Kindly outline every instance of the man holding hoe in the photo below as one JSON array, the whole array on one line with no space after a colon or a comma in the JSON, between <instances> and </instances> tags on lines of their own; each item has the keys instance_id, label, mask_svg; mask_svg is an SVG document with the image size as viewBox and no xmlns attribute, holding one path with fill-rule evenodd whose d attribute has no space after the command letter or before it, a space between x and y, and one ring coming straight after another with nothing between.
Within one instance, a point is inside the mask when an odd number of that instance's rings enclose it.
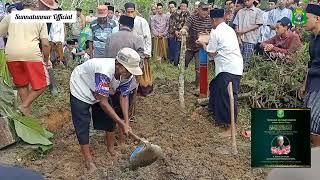
<instances>
[{"instance_id":1,"label":"man holding hoe","mask_svg":"<svg viewBox=\"0 0 320 180\"><path fill-rule=\"evenodd\" d=\"M99 58L91 59L80 65L75 68L71 75L70 82L70 90L71 92L70 99L72 118L77 136L86 165L90 172L96 169L90 150L89 141L89 129L91 118L93 119L93 125L95 129L107 131L106 132L107 149L111 155L115 155L114 146L115 135L114 137L115 122L119 126L124 134L127 134L130 129L129 125L128 110L128 98L130 86L133 76L142 75L142 71L139 65L140 61L140 56L136 51L130 48L123 48L117 54L116 58ZM113 105L114 101L119 101L123 116L121 119L115 111ZM120 93L119 99L115 100L112 95L117 93L116 92ZM90 112L90 108L92 108L92 113Z\"/></svg>"}]
</instances>

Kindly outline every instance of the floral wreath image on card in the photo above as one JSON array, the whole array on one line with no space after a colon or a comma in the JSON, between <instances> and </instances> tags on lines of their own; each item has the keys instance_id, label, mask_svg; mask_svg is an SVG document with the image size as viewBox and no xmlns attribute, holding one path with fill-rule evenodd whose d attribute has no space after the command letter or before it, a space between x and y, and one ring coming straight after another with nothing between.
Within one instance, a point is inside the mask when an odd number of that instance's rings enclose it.
<instances>
[{"instance_id":1,"label":"floral wreath image on card","mask_svg":"<svg viewBox=\"0 0 320 180\"><path fill-rule=\"evenodd\" d=\"M271 143L271 153L274 155L286 155L290 153L291 148L290 141L287 137L279 135L274 138L273 139Z\"/></svg>"}]
</instances>

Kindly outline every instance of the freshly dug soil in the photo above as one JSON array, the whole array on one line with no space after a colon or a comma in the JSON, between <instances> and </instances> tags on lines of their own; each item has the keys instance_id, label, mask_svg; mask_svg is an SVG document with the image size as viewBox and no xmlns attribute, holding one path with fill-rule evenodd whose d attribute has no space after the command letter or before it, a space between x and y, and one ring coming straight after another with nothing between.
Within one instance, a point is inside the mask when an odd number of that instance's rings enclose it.
<instances>
[{"instance_id":1,"label":"freshly dug soil","mask_svg":"<svg viewBox=\"0 0 320 180\"><path fill-rule=\"evenodd\" d=\"M135 122L131 124L133 131L139 136L147 139L154 144L158 145L163 149L164 157L151 165L133 171L128 168L128 163L130 155L138 144L129 138L125 147L115 147L118 153L118 157L111 157L107 152L104 140L104 132L92 131L90 139L95 162L99 169L96 172L89 174L86 171L75 134L68 108L62 111L53 112L47 117L43 119L46 126L55 133L53 150L37 160L32 161L28 160L23 161L19 164L43 173L47 179L64 179L68 180L79 179L119 179L123 180L128 179L133 180L137 179L156 180L202 179L233 180L240 179L247 180L264 179L266 176L266 171L259 169L252 170L250 166L250 141L240 138L238 131L237 142L239 152L237 156L221 153L221 149L228 150L231 146L231 140L227 138L223 139L217 135L223 130L214 126L211 119L198 110L195 104L197 97L194 96L194 91L191 84L186 84L186 92L185 96L188 109L187 113L182 112L179 107L178 93L178 86L177 82L160 80L156 80L155 94L146 98L142 97L138 97L137 108L137 113ZM248 119L243 119L241 115L239 121L248 121Z\"/></svg>"}]
</instances>

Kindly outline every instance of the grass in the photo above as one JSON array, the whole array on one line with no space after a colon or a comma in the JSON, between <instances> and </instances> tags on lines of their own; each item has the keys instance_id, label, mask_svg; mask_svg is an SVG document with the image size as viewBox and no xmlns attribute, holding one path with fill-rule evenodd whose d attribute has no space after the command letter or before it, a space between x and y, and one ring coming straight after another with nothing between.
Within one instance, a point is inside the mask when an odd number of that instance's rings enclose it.
<instances>
[{"instance_id":1,"label":"grass","mask_svg":"<svg viewBox=\"0 0 320 180\"><path fill-rule=\"evenodd\" d=\"M50 94L49 87L46 92L37 99L33 105L33 112L36 117L42 117L46 115L50 114L50 111L55 110L65 109L69 109L70 105L69 104L69 93L70 95L69 86L69 81L72 70L70 68L66 68L62 69L63 68L59 68L55 69L55 77L57 81L59 93L57 96L53 96Z\"/></svg>"},{"instance_id":2,"label":"grass","mask_svg":"<svg viewBox=\"0 0 320 180\"><path fill-rule=\"evenodd\" d=\"M179 68L169 63L165 62L163 62L160 64L154 60L152 60L151 64L152 74L154 79L176 80L178 81L179 75L180 75L180 71ZM188 82L193 82L195 78L195 65L193 61L185 71L185 81ZM208 80L210 81L214 76L214 72L213 65L211 64L209 64L209 68L208 73L209 71L209 76Z\"/></svg>"}]
</instances>

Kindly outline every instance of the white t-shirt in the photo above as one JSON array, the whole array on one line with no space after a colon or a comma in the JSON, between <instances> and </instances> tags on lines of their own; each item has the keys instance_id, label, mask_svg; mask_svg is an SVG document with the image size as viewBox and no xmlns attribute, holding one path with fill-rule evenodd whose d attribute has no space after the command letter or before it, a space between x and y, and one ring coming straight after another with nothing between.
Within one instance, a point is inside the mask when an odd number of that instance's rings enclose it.
<instances>
[{"instance_id":1,"label":"white t-shirt","mask_svg":"<svg viewBox=\"0 0 320 180\"><path fill-rule=\"evenodd\" d=\"M227 72L236 75L242 75L243 71L243 59L241 54L237 37L235 31L229 26L225 23L224 22L220 24L219 24L216 29L212 29L210 36L209 42L207 46L206 51L210 53L216 53L218 54L214 57L215 65L215 73L216 77L219 73L223 72Z\"/></svg>"},{"instance_id":2,"label":"white t-shirt","mask_svg":"<svg viewBox=\"0 0 320 180\"><path fill-rule=\"evenodd\" d=\"M54 22L56 23L52 23L49 34L48 39L50 41L55 43L58 42L64 43L65 39L65 37L64 24L60 22Z\"/></svg>"},{"instance_id":3,"label":"white t-shirt","mask_svg":"<svg viewBox=\"0 0 320 180\"><path fill-rule=\"evenodd\" d=\"M115 92L119 90L122 96L128 96L130 91L129 90L133 76L128 79L118 80L114 78L115 72L115 59L111 58L93 58L76 67L73 71L71 75L70 82L70 90L72 95L78 99L89 104L94 104L98 102L93 95L96 93L107 97L111 94L117 93Z\"/></svg>"}]
</instances>

